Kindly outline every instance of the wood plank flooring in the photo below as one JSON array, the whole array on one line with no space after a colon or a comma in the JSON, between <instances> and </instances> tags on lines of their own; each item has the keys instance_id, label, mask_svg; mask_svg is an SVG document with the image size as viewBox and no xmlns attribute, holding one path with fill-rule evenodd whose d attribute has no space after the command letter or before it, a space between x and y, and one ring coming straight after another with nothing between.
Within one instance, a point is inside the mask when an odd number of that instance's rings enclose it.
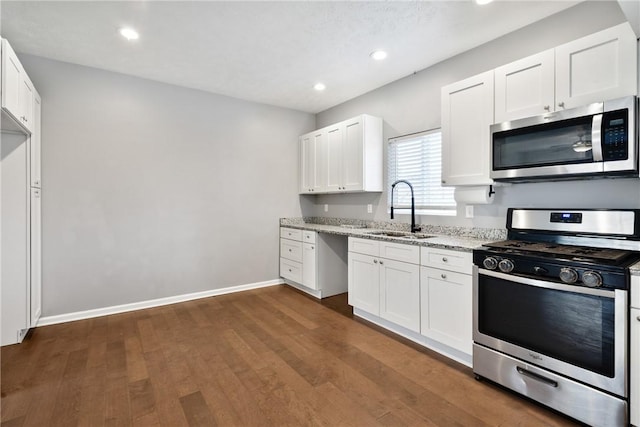
<instances>
[{"instance_id":1,"label":"wood plank flooring","mask_svg":"<svg viewBox=\"0 0 640 427\"><path fill-rule=\"evenodd\" d=\"M471 370L367 323L352 318L344 295L320 302L283 285L144 310L34 329L22 344L1 348L1 427L38 426L444 426L571 426L574 422L487 382L475 382Z\"/></svg>"}]
</instances>

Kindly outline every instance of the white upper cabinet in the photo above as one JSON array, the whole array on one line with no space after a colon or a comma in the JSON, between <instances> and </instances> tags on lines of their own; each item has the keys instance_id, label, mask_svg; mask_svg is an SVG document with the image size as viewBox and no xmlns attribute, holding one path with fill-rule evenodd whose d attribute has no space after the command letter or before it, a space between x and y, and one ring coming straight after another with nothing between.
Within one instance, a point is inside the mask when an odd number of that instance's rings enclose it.
<instances>
[{"instance_id":1,"label":"white upper cabinet","mask_svg":"<svg viewBox=\"0 0 640 427\"><path fill-rule=\"evenodd\" d=\"M555 99L554 78L555 51L551 49L514 62L495 69L495 122L499 123L525 117L533 116L553 111Z\"/></svg>"},{"instance_id":2,"label":"white upper cabinet","mask_svg":"<svg viewBox=\"0 0 640 427\"><path fill-rule=\"evenodd\" d=\"M367 115L361 115L354 118L337 123L301 137L301 161L300 194L355 192L382 192L383 180L383 166L382 162L383 150L382 119ZM307 154L313 148L315 155ZM310 175L311 170L315 170L315 176ZM312 134L314 142L309 141Z\"/></svg>"},{"instance_id":3,"label":"white upper cabinet","mask_svg":"<svg viewBox=\"0 0 640 427\"><path fill-rule=\"evenodd\" d=\"M449 85L442 88L442 172L442 184L447 186L488 185L493 182L490 178L490 139L489 126L493 123L494 101L494 70L486 72Z\"/></svg>"},{"instance_id":4,"label":"white upper cabinet","mask_svg":"<svg viewBox=\"0 0 640 427\"><path fill-rule=\"evenodd\" d=\"M300 143L300 188L299 192L302 194L311 194L320 191L320 184L321 180L319 175L321 170L317 165L317 159L319 158L321 150L325 148L325 141L326 134L322 132L313 132L299 137Z\"/></svg>"},{"instance_id":5,"label":"white upper cabinet","mask_svg":"<svg viewBox=\"0 0 640 427\"><path fill-rule=\"evenodd\" d=\"M556 110L566 108L573 108L596 102L637 94L637 55L635 34L628 23L624 23L593 34L555 48L556 62Z\"/></svg>"},{"instance_id":6,"label":"white upper cabinet","mask_svg":"<svg viewBox=\"0 0 640 427\"><path fill-rule=\"evenodd\" d=\"M2 53L2 101L1 99L2 108L7 112L22 126L28 131L32 131L34 122L33 111L33 106L35 93L33 85L7 40L2 39L1 45Z\"/></svg>"},{"instance_id":7,"label":"white upper cabinet","mask_svg":"<svg viewBox=\"0 0 640 427\"><path fill-rule=\"evenodd\" d=\"M637 61L636 38L629 25L625 23L593 34L560 46L500 67L495 70L495 119L496 123L532 116L636 94L637 90Z\"/></svg>"}]
</instances>

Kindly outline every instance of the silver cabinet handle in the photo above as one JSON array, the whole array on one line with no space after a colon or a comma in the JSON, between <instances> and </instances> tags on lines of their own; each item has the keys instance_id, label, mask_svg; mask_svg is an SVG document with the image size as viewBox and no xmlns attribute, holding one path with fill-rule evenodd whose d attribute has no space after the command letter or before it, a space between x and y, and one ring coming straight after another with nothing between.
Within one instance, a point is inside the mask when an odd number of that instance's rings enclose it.
<instances>
[{"instance_id":1,"label":"silver cabinet handle","mask_svg":"<svg viewBox=\"0 0 640 427\"><path fill-rule=\"evenodd\" d=\"M446 274L442 273L444 274L441 274L441 278L444 279L448 278L447 277Z\"/></svg>"},{"instance_id":2,"label":"silver cabinet handle","mask_svg":"<svg viewBox=\"0 0 640 427\"><path fill-rule=\"evenodd\" d=\"M312 245L311 249L313 250L314 248Z\"/></svg>"},{"instance_id":3,"label":"silver cabinet handle","mask_svg":"<svg viewBox=\"0 0 640 427\"><path fill-rule=\"evenodd\" d=\"M384 262L380 261L380 265L383 265L383 263Z\"/></svg>"},{"instance_id":4,"label":"silver cabinet handle","mask_svg":"<svg viewBox=\"0 0 640 427\"><path fill-rule=\"evenodd\" d=\"M444 262L448 262L448 259L446 257L442 257L442 261Z\"/></svg>"},{"instance_id":5,"label":"silver cabinet handle","mask_svg":"<svg viewBox=\"0 0 640 427\"><path fill-rule=\"evenodd\" d=\"M292 272L292 270L290 269L287 271Z\"/></svg>"},{"instance_id":6,"label":"silver cabinet handle","mask_svg":"<svg viewBox=\"0 0 640 427\"><path fill-rule=\"evenodd\" d=\"M377 260L373 260L374 264L377 264L379 262Z\"/></svg>"},{"instance_id":7,"label":"silver cabinet handle","mask_svg":"<svg viewBox=\"0 0 640 427\"><path fill-rule=\"evenodd\" d=\"M547 105L543 107L544 110L549 111L550 111L550 107L551 106Z\"/></svg>"},{"instance_id":8,"label":"silver cabinet handle","mask_svg":"<svg viewBox=\"0 0 640 427\"><path fill-rule=\"evenodd\" d=\"M292 252L292 249L288 249L289 252Z\"/></svg>"},{"instance_id":9,"label":"silver cabinet handle","mask_svg":"<svg viewBox=\"0 0 640 427\"><path fill-rule=\"evenodd\" d=\"M558 102L558 107L563 108L564 108L565 104L564 102L560 102L559 104Z\"/></svg>"}]
</instances>

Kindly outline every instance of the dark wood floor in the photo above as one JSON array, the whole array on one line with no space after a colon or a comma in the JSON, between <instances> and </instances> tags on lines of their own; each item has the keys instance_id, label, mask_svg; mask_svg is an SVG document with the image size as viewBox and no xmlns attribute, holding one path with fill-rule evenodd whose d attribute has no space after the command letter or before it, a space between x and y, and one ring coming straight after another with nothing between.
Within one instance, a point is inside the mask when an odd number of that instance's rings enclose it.
<instances>
[{"instance_id":1,"label":"dark wood floor","mask_svg":"<svg viewBox=\"0 0 640 427\"><path fill-rule=\"evenodd\" d=\"M488 383L474 381L471 370L351 317L344 295L326 300L321 303L284 285L105 317L38 328L22 344L2 348L1 369L1 427L32 426L295 426L312 425L335 426L571 426L573 422Z\"/></svg>"}]
</instances>

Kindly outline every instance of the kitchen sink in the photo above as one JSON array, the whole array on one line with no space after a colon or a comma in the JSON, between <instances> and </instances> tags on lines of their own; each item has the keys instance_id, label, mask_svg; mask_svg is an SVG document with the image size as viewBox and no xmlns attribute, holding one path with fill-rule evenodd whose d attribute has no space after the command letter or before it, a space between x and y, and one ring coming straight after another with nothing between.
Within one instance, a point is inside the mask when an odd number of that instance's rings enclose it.
<instances>
[{"instance_id":1,"label":"kitchen sink","mask_svg":"<svg viewBox=\"0 0 640 427\"><path fill-rule=\"evenodd\" d=\"M418 240L432 238L436 236L419 233L415 233L396 231L372 231L370 232L366 232L366 234L378 236L391 237L406 239L414 240Z\"/></svg>"}]
</instances>

